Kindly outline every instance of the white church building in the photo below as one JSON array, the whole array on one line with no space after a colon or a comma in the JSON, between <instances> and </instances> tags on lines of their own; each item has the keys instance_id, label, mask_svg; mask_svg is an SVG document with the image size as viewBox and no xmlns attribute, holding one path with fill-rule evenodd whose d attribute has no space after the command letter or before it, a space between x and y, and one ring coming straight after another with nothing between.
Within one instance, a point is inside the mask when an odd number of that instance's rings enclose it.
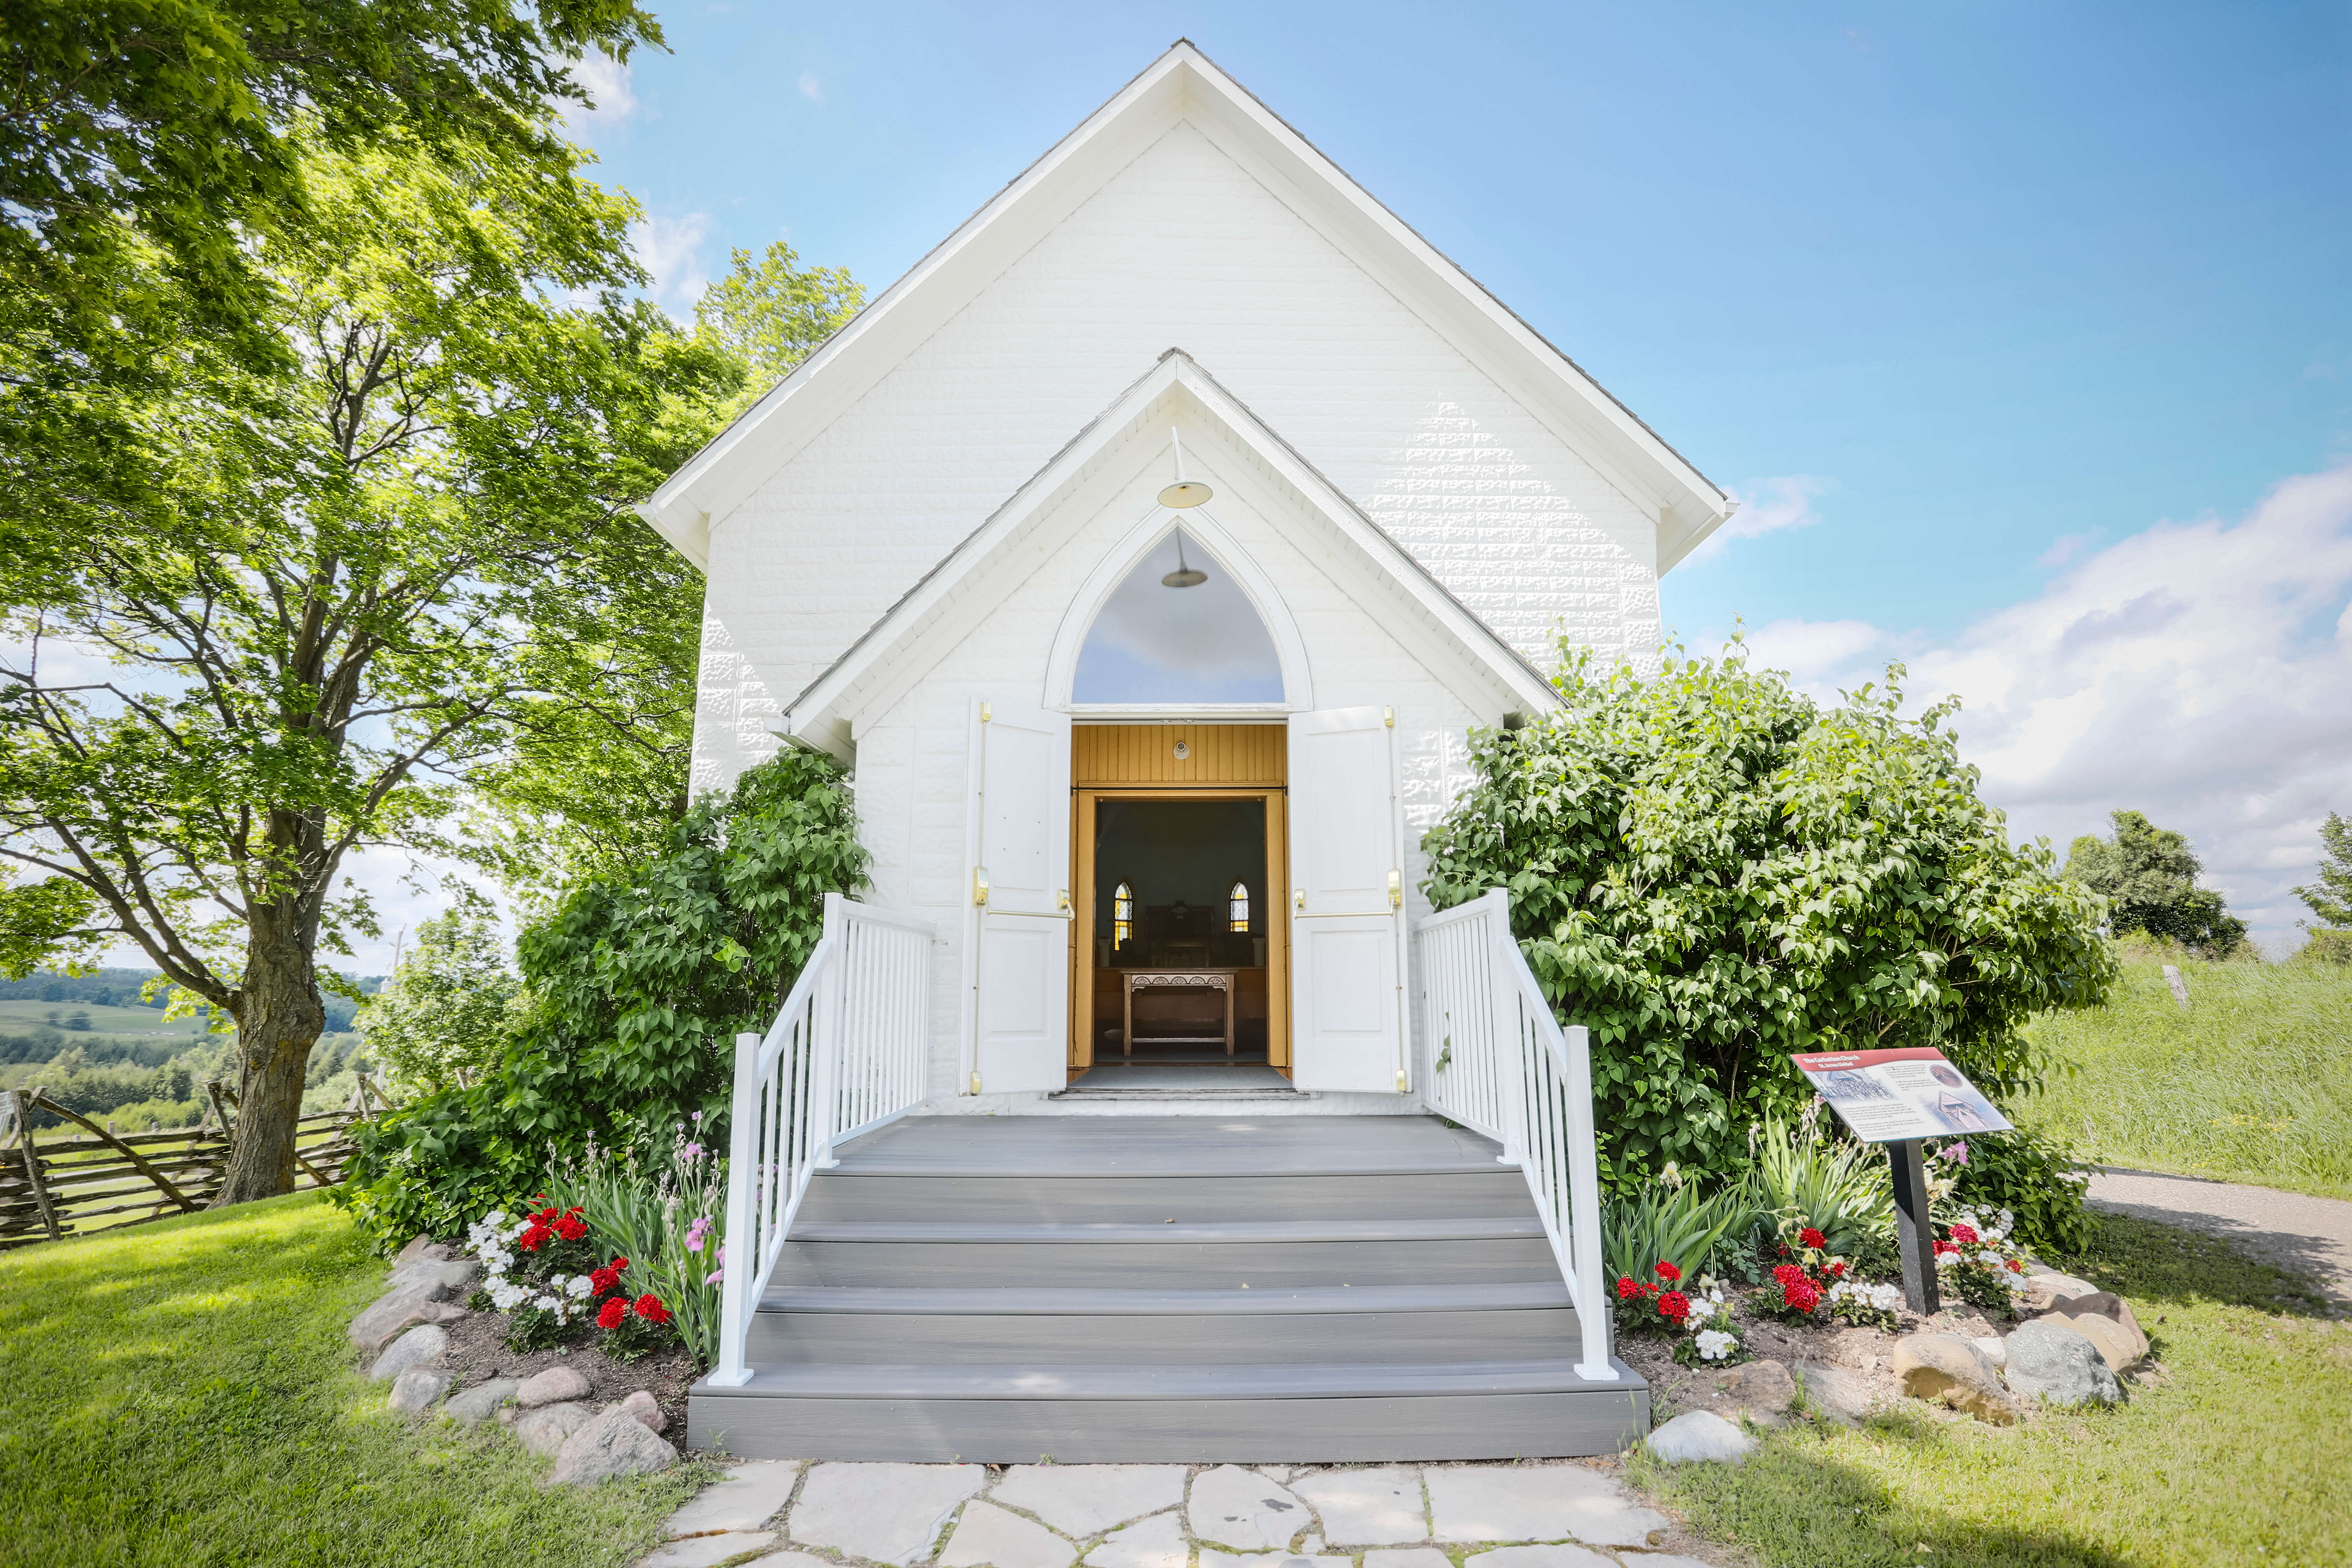
<instances>
[{"instance_id":1,"label":"white church building","mask_svg":"<svg viewBox=\"0 0 2352 1568\"><path fill-rule=\"evenodd\" d=\"M787 744L823 748L849 766L871 885L833 907L824 956L739 1067L734 1247L758 1249L730 1304L730 1358L694 1396L695 1440L811 1457L1309 1459L1592 1451L1640 1425L1647 1402L1596 1325L1598 1242L1569 1197L1591 1104L1565 1089L1583 1059L1519 985L1499 906L1433 915L1417 841L1465 784L1467 734L1549 707L1555 638L1644 660L1660 641L1658 579L1726 520L1734 504L1664 439L1191 45L1181 41L1024 172L664 484L640 510L708 579L692 784L717 787ZM1430 1330L1496 1352L1450 1360L1331 1361L1335 1334L1367 1349L1425 1342ZM1238 1289L1287 1280L1306 1307L1234 1315ZM1386 1289L1395 1321L1326 1312Z\"/></svg>"}]
</instances>

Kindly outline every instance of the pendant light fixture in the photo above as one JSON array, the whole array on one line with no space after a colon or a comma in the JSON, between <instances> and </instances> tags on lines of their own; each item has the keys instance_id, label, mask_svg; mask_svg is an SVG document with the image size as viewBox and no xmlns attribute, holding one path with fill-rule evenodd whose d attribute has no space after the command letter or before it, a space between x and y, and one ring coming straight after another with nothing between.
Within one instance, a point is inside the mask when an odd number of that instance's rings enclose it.
<instances>
[{"instance_id":1,"label":"pendant light fixture","mask_svg":"<svg viewBox=\"0 0 2352 1568\"><path fill-rule=\"evenodd\" d=\"M1187 480L1184 472L1180 439L1177 431L1171 427L1171 444L1174 449L1177 477L1176 482L1160 489L1158 498L1160 503L1174 510L1187 510L1202 504L1213 497L1213 489L1207 483Z\"/></svg>"},{"instance_id":2,"label":"pendant light fixture","mask_svg":"<svg viewBox=\"0 0 2352 1568\"><path fill-rule=\"evenodd\" d=\"M1183 535L1180 529L1175 535L1179 554L1179 569L1165 575L1161 579L1163 585L1177 588L1187 588L1201 584L1207 580L1205 574L1196 569L1190 568L1183 554Z\"/></svg>"}]
</instances>

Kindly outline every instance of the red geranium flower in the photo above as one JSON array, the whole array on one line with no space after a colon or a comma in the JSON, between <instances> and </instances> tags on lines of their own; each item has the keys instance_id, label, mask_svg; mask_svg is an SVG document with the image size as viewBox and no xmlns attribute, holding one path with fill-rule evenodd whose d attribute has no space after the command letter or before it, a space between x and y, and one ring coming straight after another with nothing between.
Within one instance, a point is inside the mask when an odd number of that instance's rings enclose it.
<instances>
[{"instance_id":1,"label":"red geranium flower","mask_svg":"<svg viewBox=\"0 0 2352 1568\"><path fill-rule=\"evenodd\" d=\"M2008 1260L2005 1266L2011 1271L2021 1273L2024 1271L2022 1262L2015 1258Z\"/></svg>"},{"instance_id":2,"label":"red geranium flower","mask_svg":"<svg viewBox=\"0 0 2352 1568\"><path fill-rule=\"evenodd\" d=\"M1949 1234L1952 1241L1966 1246L1978 1244L1979 1240L1979 1233L1972 1227L1964 1224L1957 1224L1950 1227Z\"/></svg>"},{"instance_id":3,"label":"red geranium flower","mask_svg":"<svg viewBox=\"0 0 2352 1568\"><path fill-rule=\"evenodd\" d=\"M1801 1312L1810 1313L1820 1301L1820 1294L1810 1282L1799 1279L1786 1282L1783 1291L1784 1304Z\"/></svg>"},{"instance_id":4,"label":"red geranium flower","mask_svg":"<svg viewBox=\"0 0 2352 1568\"><path fill-rule=\"evenodd\" d=\"M599 1327L608 1331L616 1329L628 1315L630 1309L628 1301L622 1297L615 1297L604 1302L600 1310L596 1320Z\"/></svg>"},{"instance_id":5,"label":"red geranium flower","mask_svg":"<svg viewBox=\"0 0 2352 1568\"><path fill-rule=\"evenodd\" d=\"M614 1289L618 1283L620 1269L609 1265L592 1271L589 1277L592 1289L591 1297L599 1297Z\"/></svg>"},{"instance_id":6,"label":"red geranium flower","mask_svg":"<svg viewBox=\"0 0 2352 1568\"><path fill-rule=\"evenodd\" d=\"M1949 1241L1939 1239L1934 1243L1934 1251L1936 1256L1957 1255L1960 1249Z\"/></svg>"},{"instance_id":7,"label":"red geranium flower","mask_svg":"<svg viewBox=\"0 0 2352 1568\"><path fill-rule=\"evenodd\" d=\"M1679 1281L1682 1276L1680 1271L1672 1262L1661 1261L1655 1265L1655 1272L1662 1279L1671 1283Z\"/></svg>"},{"instance_id":8,"label":"red geranium flower","mask_svg":"<svg viewBox=\"0 0 2352 1568\"><path fill-rule=\"evenodd\" d=\"M1817 1228L1807 1226L1801 1231L1800 1239L1801 1245L1806 1247L1818 1250L1827 1250L1826 1237Z\"/></svg>"},{"instance_id":9,"label":"red geranium flower","mask_svg":"<svg viewBox=\"0 0 2352 1568\"><path fill-rule=\"evenodd\" d=\"M639 1295L633 1307L639 1317L656 1325L666 1323L670 1320L671 1314L655 1295L650 1292Z\"/></svg>"},{"instance_id":10,"label":"red geranium flower","mask_svg":"<svg viewBox=\"0 0 2352 1568\"><path fill-rule=\"evenodd\" d=\"M1621 1276L1617 1283L1619 1300L1628 1300L1643 1292L1643 1287L1629 1276Z\"/></svg>"},{"instance_id":11,"label":"red geranium flower","mask_svg":"<svg viewBox=\"0 0 2352 1568\"><path fill-rule=\"evenodd\" d=\"M560 1216L553 1221L552 1228L559 1237L566 1241L578 1240L585 1234L586 1226L579 1217L579 1211L575 1209Z\"/></svg>"},{"instance_id":12,"label":"red geranium flower","mask_svg":"<svg viewBox=\"0 0 2352 1568\"><path fill-rule=\"evenodd\" d=\"M1686 1295L1678 1291L1668 1291L1658 1299L1657 1307L1662 1315L1679 1325L1686 1319L1690 1304Z\"/></svg>"},{"instance_id":13,"label":"red geranium flower","mask_svg":"<svg viewBox=\"0 0 2352 1568\"><path fill-rule=\"evenodd\" d=\"M518 1237L517 1245L521 1251L535 1252L551 1233L543 1226L534 1223Z\"/></svg>"},{"instance_id":14,"label":"red geranium flower","mask_svg":"<svg viewBox=\"0 0 2352 1568\"><path fill-rule=\"evenodd\" d=\"M1772 1272L1774 1279L1785 1287L1803 1279L1803 1270L1797 1264L1784 1263L1775 1267Z\"/></svg>"},{"instance_id":15,"label":"red geranium flower","mask_svg":"<svg viewBox=\"0 0 2352 1568\"><path fill-rule=\"evenodd\" d=\"M1844 1260L1838 1260L1828 1265L1824 1271L1832 1280L1842 1279L1848 1266Z\"/></svg>"}]
</instances>

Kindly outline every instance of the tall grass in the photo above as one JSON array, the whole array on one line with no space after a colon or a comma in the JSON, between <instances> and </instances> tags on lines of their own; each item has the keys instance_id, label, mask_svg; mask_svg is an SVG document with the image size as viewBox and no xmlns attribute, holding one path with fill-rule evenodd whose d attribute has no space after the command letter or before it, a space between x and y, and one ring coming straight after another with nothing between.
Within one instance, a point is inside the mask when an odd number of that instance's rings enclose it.
<instances>
[{"instance_id":1,"label":"tall grass","mask_svg":"<svg viewBox=\"0 0 2352 1568\"><path fill-rule=\"evenodd\" d=\"M2042 1094L2011 1109L2015 1119L2066 1143L2077 1155L2115 1163L2233 1179L2336 1196L2352 1197L2352 966L2324 963L2204 963L2179 957L2191 1001L2186 1011L2174 1002L2157 955L2127 952L2125 972L2109 1004L2093 1011L2047 1016L2032 1026L2032 1036L2059 1064Z\"/></svg>"}]
</instances>

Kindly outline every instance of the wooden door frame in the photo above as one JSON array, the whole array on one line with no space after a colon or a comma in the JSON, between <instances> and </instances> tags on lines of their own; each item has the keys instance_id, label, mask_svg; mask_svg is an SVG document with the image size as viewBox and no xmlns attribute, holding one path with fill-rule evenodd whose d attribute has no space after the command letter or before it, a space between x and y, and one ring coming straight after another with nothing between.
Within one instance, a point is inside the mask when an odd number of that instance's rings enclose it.
<instances>
[{"instance_id":1,"label":"wooden door frame","mask_svg":"<svg viewBox=\"0 0 2352 1568\"><path fill-rule=\"evenodd\" d=\"M1290 1075L1289 921L1284 916L1288 901L1287 785L1201 786L1162 784L1073 786L1072 814L1075 919L1072 922L1070 1036L1068 1067L1073 1077L1094 1065L1093 1006L1096 914L1096 814L1098 802L1107 797L1121 801L1255 799L1265 803L1265 876L1263 915L1267 942L1267 1062L1286 1078Z\"/></svg>"}]
</instances>

